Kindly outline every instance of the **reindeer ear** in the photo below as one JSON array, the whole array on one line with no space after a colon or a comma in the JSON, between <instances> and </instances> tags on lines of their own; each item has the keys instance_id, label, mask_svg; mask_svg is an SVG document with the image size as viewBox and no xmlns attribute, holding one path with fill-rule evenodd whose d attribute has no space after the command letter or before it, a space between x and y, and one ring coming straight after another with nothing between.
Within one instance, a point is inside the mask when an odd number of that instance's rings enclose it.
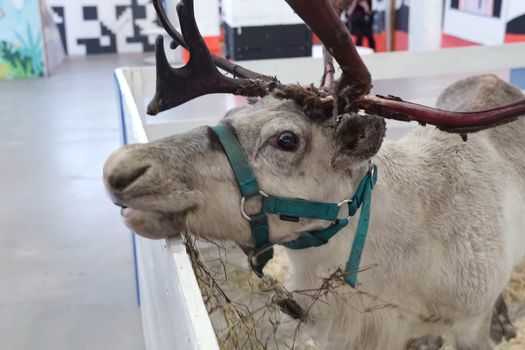
<instances>
[{"instance_id":1,"label":"reindeer ear","mask_svg":"<svg viewBox=\"0 0 525 350\"><path fill-rule=\"evenodd\" d=\"M368 160L378 152L381 146L386 130L386 124L383 118L370 115L344 114L338 122L335 132L335 137L337 150L331 161L333 168L349 168L360 162Z\"/></svg>"}]
</instances>

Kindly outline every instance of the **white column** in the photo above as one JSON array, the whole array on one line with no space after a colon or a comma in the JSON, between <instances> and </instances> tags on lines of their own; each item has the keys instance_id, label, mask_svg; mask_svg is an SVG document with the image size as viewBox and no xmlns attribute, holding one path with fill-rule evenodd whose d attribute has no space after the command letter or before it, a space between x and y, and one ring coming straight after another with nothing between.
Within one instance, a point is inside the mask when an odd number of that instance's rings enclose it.
<instances>
[{"instance_id":1,"label":"white column","mask_svg":"<svg viewBox=\"0 0 525 350\"><path fill-rule=\"evenodd\" d=\"M409 25L409 51L416 51L435 50L440 49L441 44L443 9L443 0L410 0Z\"/></svg>"}]
</instances>

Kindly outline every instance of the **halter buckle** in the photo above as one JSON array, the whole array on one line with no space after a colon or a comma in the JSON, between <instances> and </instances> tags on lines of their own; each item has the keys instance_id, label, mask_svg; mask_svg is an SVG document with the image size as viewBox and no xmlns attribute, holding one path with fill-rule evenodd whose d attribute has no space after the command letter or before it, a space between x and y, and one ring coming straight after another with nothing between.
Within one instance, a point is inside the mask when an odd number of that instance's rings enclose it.
<instances>
[{"instance_id":1,"label":"halter buckle","mask_svg":"<svg viewBox=\"0 0 525 350\"><path fill-rule=\"evenodd\" d=\"M240 211L243 218L250 222L251 220L250 216L245 212L244 207L246 199L243 195L240 201ZM261 190L259 190L259 196L268 198L270 196ZM254 197L249 197L252 198Z\"/></svg>"}]
</instances>

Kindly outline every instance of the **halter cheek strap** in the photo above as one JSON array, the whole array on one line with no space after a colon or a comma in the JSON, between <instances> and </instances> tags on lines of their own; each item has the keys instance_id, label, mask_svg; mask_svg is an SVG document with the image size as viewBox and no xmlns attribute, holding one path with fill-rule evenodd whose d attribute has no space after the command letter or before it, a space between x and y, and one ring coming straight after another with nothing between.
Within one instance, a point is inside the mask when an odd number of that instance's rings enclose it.
<instances>
[{"instance_id":1,"label":"halter cheek strap","mask_svg":"<svg viewBox=\"0 0 525 350\"><path fill-rule=\"evenodd\" d=\"M257 275L262 276L262 271L267 262L273 258L273 246L270 242L269 236L268 217L264 211L254 215L247 215L244 211L244 206L245 200L259 196L265 196L260 190L256 178L252 171L243 148L236 137L230 129L222 124L212 127L212 129L219 139L234 173L238 186L242 196L240 205L242 214L250 223L252 234L254 249L250 250L246 250L250 266Z\"/></svg>"},{"instance_id":2,"label":"halter cheek strap","mask_svg":"<svg viewBox=\"0 0 525 350\"><path fill-rule=\"evenodd\" d=\"M357 274L367 235L370 213L371 196L372 190L377 180L377 170L375 165L371 166L367 173L358 186L352 198L336 203L319 202L306 200L268 195L260 190L255 176L252 170L242 147L235 135L227 126L221 124L211 128L219 139L226 154L233 171L242 196L240 206L242 216L250 222L254 249L248 249L249 263L252 269L257 275L262 276L262 271L267 262L273 257L273 245L269 238L268 214L279 215L282 220L299 221L299 218L318 219L333 222L330 226L324 229L301 232L297 238L291 241L279 243L290 249L302 249L324 245L337 233L348 225L350 219L361 207L361 212L356 232L347 264L345 278L346 282L354 288L357 284ZM244 204L247 199L260 196L262 200L261 212L249 216L244 210ZM348 218L338 218L342 205L348 205Z\"/></svg>"}]
</instances>

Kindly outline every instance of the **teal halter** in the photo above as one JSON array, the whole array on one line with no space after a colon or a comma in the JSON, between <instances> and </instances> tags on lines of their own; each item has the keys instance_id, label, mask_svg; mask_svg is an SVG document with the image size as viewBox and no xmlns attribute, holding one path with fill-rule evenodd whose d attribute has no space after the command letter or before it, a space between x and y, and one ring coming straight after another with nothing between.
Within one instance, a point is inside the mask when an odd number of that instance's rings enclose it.
<instances>
[{"instance_id":1,"label":"teal halter","mask_svg":"<svg viewBox=\"0 0 525 350\"><path fill-rule=\"evenodd\" d=\"M220 140L235 175L242 196L241 203L241 215L250 222L254 248L248 253L250 266L257 275L262 276L262 271L265 265L273 256L273 245L269 238L268 214L279 215L282 220L291 221L299 221L299 218L319 219L334 222L326 229L301 232L298 238L287 242L278 243L290 249L302 249L324 245L337 233L349 223L350 218L356 214L357 210L361 207L361 212L351 250L346 266L345 281L354 288L357 283L357 274L368 231L372 190L377 180L377 170L375 165L371 166L367 173L358 186L352 198L338 203L317 202L300 199L287 198L268 195L260 190L245 153L237 138L227 126L221 124L211 128ZM252 215L247 215L244 210L245 200L258 196L262 197L262 207L259 213ZM348 204L348 218L338 218L341 207Z\"/></svg>"}]
</instances>

